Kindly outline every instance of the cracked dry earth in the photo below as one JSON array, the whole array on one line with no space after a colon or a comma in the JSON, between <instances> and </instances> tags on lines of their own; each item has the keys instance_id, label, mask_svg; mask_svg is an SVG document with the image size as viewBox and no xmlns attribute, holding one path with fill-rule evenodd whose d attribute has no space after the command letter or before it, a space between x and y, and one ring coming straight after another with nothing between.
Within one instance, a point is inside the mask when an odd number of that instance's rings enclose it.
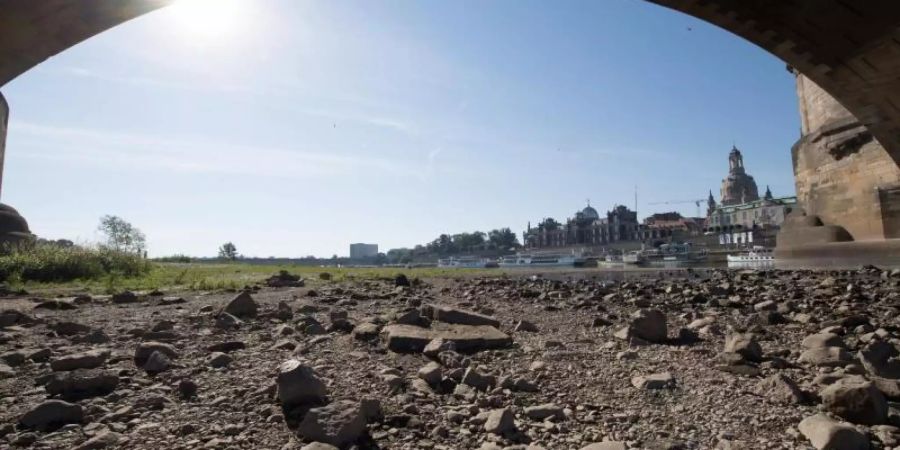
<instances>
[{"instance_id":1,"label":"cracked dry earth","mask_svg":"<svg viewBox=\"0 0 900 450\"><path fill-rule=\"evenodd\" d=\"M812 449L900 449L900 414L894 401L900 399L900 364L897 359L900 272L869 268L856 271L719 271L617 280L522 277L413 280L409 287L405 278L340 282L318 281L311 287L261 287L240 293L121 294L111 297L52 299L16 298L0 300L0 448L245 449Z\"/></svg>"}]
</instances>

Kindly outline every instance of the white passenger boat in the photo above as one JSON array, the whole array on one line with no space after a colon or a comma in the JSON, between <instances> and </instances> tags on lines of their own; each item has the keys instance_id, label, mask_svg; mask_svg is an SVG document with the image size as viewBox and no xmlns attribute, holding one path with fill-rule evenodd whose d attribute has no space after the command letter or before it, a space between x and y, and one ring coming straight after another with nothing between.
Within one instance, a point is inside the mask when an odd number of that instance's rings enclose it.
<instances>
[{"instance_id":1,"label":"white passenger boat","mask_svg":"<svg viewBox=\"0 0 900 450\"><path fill-rule=\"evenodd\" d=\"M444 259L439 259L438 264L438 268L485 268L491 266L491 261L485 258L470 256L462 256L460 257L452 257Z\"/></svg>"},{"instance_id":2,"label":"white passenger boat","mask_svg":"<svg viewBox=\"0 0 900 450\"><path fill-rule=\"evenodd\" d=\"M727 261L730 263L774 263L775 259L772 250L759 246L754 246L753 249L746 251L736 255L731 254L727 255Z\"/></svg>"},{"instance_id":3,"label":"white passenger boat","mask_svg":"<svg viewBox=\"0 0 900 450\"><path fill-rule=\"evenodd\" d=\"M548 253L546 254L519 254L507 256L500 259L499 266L504 268L517 267L572 267L584 265L585 259L583 256L575 254L554 254Z\"/></svg>"}]
</instances>

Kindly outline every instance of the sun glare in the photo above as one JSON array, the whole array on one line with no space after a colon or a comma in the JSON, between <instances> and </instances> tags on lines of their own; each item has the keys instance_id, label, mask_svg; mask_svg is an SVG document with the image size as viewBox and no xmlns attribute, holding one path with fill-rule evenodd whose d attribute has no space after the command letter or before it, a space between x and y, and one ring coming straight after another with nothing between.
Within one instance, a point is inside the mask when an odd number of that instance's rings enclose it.
<instances>
[{"instance_id":1,"label":"sun glare","mask_svg":"<svg viewBox=\"0 0 900 450\"><path fill-rule=\"evenodd\" d=\"M208 39L219 39L234 32L240 24L242 0L177 0L171 7L184 27L199 38Z\"/></svg>"}]
</instances>

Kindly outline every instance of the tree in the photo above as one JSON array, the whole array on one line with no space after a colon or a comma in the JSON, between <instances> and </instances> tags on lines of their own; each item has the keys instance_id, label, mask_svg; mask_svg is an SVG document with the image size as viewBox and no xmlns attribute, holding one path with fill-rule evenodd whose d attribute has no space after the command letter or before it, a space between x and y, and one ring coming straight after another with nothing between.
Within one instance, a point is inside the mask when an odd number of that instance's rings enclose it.
<instances>
[{"instance_id":1,"label":"tree","mask_svg":"<svg viewBox=\"0 0 900 450\"><path fill-rule=\"evenodd\" d=\"M237 259L239 255L238 255L236 247L233 243L229 241L224 244L219 248L218 252L220 258L227 259L232 261Z\"/></svg>"},{"instance_id":2,"label":"tree","mask_svg":"<svg viewBox=\"0 0 900 450\"><path fill-rule=\"evenodd\" d=\"M138 229L123 219L117 216L107 215L100 218L100 224L97 229L105 235L108 246L118 251L141 253L145 248L145 235Z\"/></svg>"},{"instance_id":3,"label":"tree","mask_svg":"<svg viewBox=\"0 0 900 450\"><path fill-rule=\"evenodd\" d=\"M512 247L517 247L519 244L517 235L508 228L504 228L491 230L488 234L488 242L496 248L506 250Z\"/></svg>"}]
</instances>

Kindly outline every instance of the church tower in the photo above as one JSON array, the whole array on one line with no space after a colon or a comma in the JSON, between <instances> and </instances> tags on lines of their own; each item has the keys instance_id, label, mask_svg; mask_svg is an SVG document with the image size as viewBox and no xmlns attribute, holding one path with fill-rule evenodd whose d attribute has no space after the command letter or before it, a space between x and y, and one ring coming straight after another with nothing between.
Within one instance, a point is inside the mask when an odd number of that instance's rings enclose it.
<instances>
[{"instance_id":1,"label":"church tower","mask_svg":"<svg viewBox=\"0 0 900 450\"><path fill-rule=\"evenodd\" d=\"M734 145L729 155L729 175L722 181L721 194L721 205L726 206L735 205L754 201L759 199L758 188L753 177L746 173L741 152Z\"/></svg>"}]
</instances>

